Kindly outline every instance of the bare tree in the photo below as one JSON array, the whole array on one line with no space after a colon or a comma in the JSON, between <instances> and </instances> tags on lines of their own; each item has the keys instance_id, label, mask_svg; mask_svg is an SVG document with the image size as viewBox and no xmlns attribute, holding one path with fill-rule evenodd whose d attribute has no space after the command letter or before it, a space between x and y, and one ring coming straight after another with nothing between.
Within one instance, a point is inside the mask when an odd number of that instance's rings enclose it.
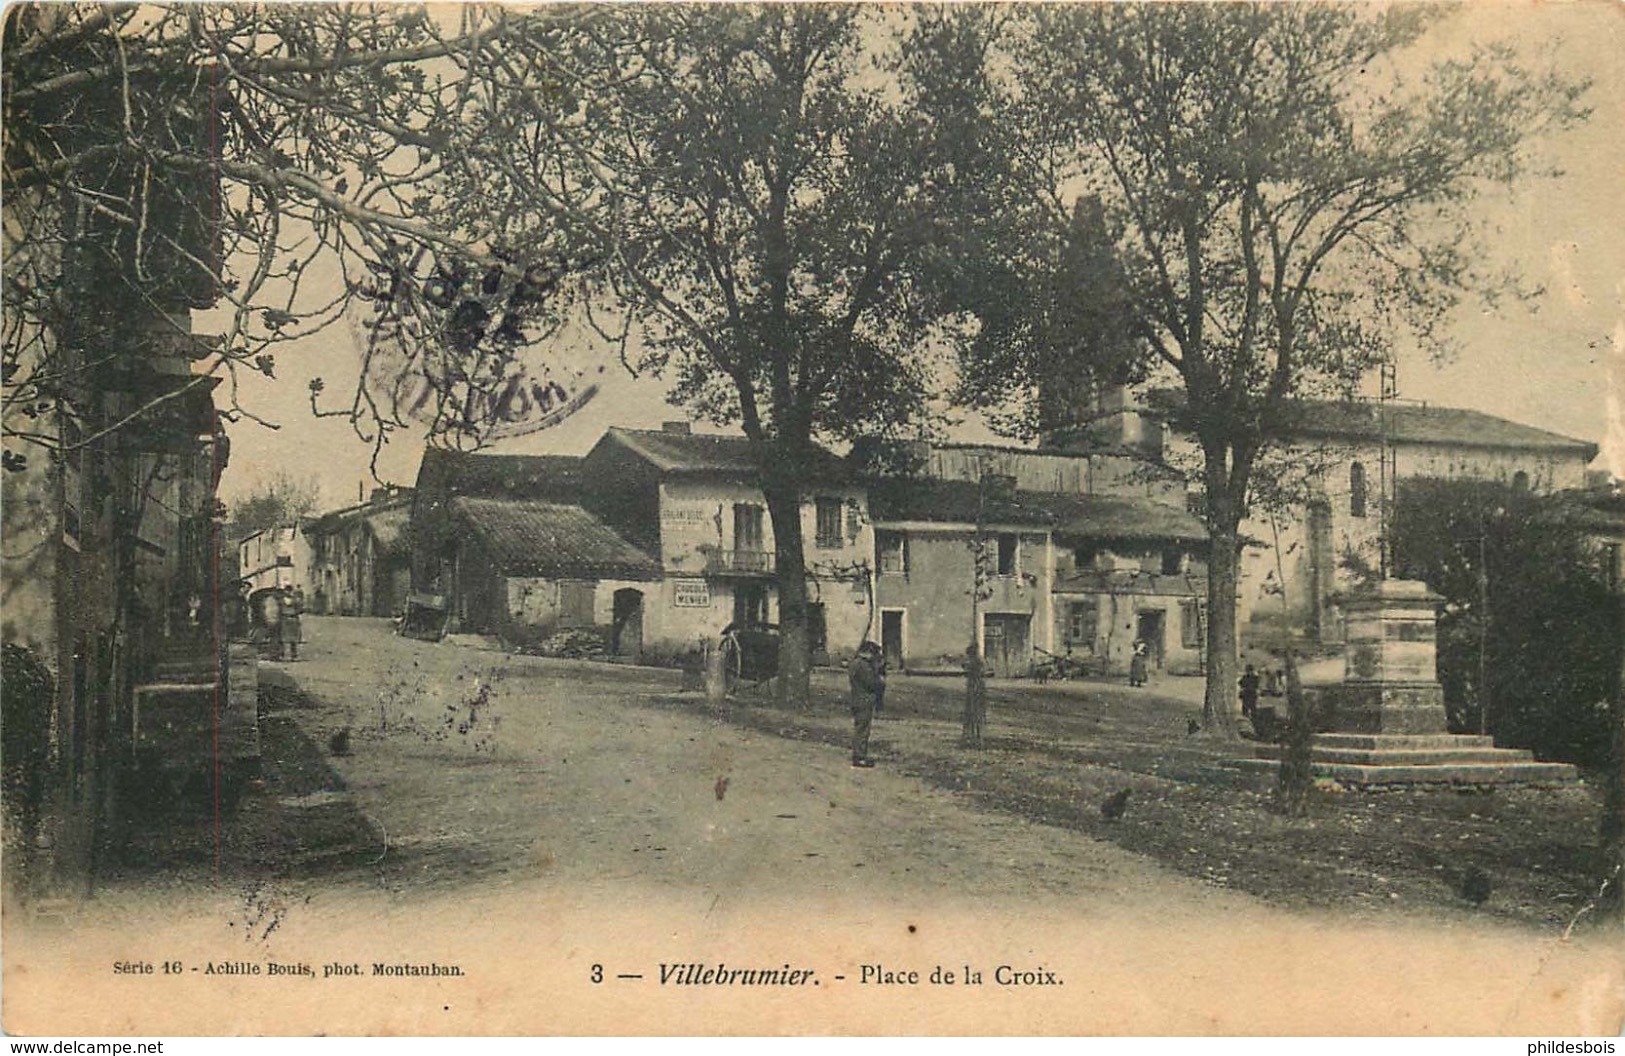
<instances>
[{"instance_id":1,"label":"bare tree","mask_svg":"<svg viewBox=\"0 0 1625 1056\"><path fill-rule=\"evenodd\" d=\"M963 163L986 110L984 11L939 12L823 5L694 7L653 5L621 8L588 24L543 13L493 39L477 61L485 107L468 121L471 176L461 177L466 209L496 211L498 227L518 244L572 230L604 247L603 271L613 309L593 316L633 369L670 379L673 400L718 423L737 423L756 446L775 538L782 636L781 689L790 702L805 701L808 684L807 584L800 514L814 439L893 432L926 415L932 380L926 344L942 308L916 281L940 239L941 220L975 167ZM570 151L532 149L563 141Z\"/></svg>"},{"instance_id":2,"label":"bare tree","mask_svg":"<svg viewBox=\"0 0 1625 1056\"><path fill-rule=\"evenodd\" d=\"M370 339L341 412L375 443L402 424L402 399L420 399L423 386L401 385L400 378L428 377L438 386L430 412L467 405L466 391L491 379L467 364L475 355L457 306L435 297L437 278L497 267L507 294L538 285L536 271L437 215L430 183L444 171L443 149L468 97L452 56L475 47L501 27L454 25L459 16L394 5L245 5L21 4L7 10L4 85L7 280L3 289L6 465L17 469L34 449L65 446L57 429L42 427L41 414L76 416L80 408L61 397L83 389L94 371L130 361L134 341L204 361L206 372L226 380L221 389L229 418L256 417L237 398L237 379L244 369L274 376L279 347L344 319L416 321L411 341L388 341L388 371L373 361L379 343ZM144 401L107 419L79 422L68 444L89 445L152 410ZM206 342L190 335L187 310L211 307L225 320Z\"/></svg>"},{"instance_id":3,"label":"bare tree","mask_svg":"<svg viewBox=\"0 0 1625 1056\"><path fill-rule=\"evenodd\" d=\"M1016 196L1023 210L990 230L1030 231L1035 214L1053 232L1076 231L1077 202L1098 201L1101 231L1115 248L1115 265L1104 273L1148 373L1171 384L1163 412L1175 429L1195 439L1205 518L1211 534L1205 725L1233 732L1237 658L1236 591L1241 521L1247 515L1260 459L1291 436L1301 398L1352 393L1361 378L1388 358L1403 334L1442 355L1450 345L1440 323L1465 294L1507 292L1508 278L1483 273L1474 203L1483 192L1539 173L1530 146L1539 136L1582 120L1583 85L1558 74L1533 71L1507 46L1436 63L1413 81L1393 75L1397 60L1444 10L1323 4L1129 4L1042 8L1013 36L1008 123L1017 157L1007 168L1031 193ZM1058 271L1058 260L1014 250L986 258L1041 286ZM1109 344L1106 366L1121 365Z\"/></svg>"},{"instance_id":4,"label":"bare tree","mask_svg":"<svg viewBox=\"0 0 1625 1056\"><path fill-rule=\"evenodd\" d=\"M320 480L313 475L297 479L285 471L278 471L242 498L229 504L226 538L241 539L261 530L300 521L314 512L320 500Z\"/></svg>"}]
</instances>

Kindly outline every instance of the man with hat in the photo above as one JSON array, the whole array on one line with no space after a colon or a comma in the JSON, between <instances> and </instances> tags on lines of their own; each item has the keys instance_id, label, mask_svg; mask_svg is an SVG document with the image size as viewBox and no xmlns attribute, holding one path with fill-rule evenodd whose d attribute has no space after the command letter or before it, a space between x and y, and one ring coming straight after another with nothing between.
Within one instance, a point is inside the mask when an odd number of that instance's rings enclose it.
<instances>
[{"instance_id":1,"label":"man with hat","mask_svg":"<svg viewBox=\"0 0 1625 1056\"><path fill-rule=\"evenodd\" d=\"M885 681L881 663L881 649L874 641L865 640L860 646L849 668L850 702L854 723L852 750L852 766L856 768L871 768L875 764L869 756L869 738L877 699L884 690Z\"/></svg>"}]
</instances>

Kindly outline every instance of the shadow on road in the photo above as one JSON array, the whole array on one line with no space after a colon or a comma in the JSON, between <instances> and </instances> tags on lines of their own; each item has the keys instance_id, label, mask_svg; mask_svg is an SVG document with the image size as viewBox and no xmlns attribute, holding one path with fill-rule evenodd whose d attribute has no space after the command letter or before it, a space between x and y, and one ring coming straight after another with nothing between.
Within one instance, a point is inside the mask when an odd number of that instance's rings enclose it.
<instances>
[{"instance_id":1,"label":"shadow on road","mask_svg":"<svg viewBox=\"0 0 1625 1056\"><path fill-rule=\"evenodd\" d=\"M376 858L384 844L376 825L357 808L341 777L327 763L325 753L303 732L288 712L309 705L282 675L262 676L259 706L262 756L259 776L223 780L218 798L207 773L180 784L150 791L139 814L126 820L122 838L116 839L103 875L108 882L164 883L211 872L219 879L311 876L362 865Z\"/></svg>"}]
</instances>

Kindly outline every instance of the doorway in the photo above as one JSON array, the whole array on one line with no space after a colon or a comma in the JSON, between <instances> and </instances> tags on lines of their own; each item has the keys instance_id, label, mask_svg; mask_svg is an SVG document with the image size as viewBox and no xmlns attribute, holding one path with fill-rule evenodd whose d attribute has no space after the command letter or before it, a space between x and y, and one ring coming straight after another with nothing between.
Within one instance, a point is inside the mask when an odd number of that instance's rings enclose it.
<instances>
[{"instance_id":1,"label":"doorway","mask_svg":"<svg viewBox=\"0 0 1625 1056\"><path fill-rule=\"evenodd\" d=\"M1159 610L1153 611L1142 611L1137 614L1137 638L1146 643L1148 655L1148 666L1154 670L1162 670L1165 654L1165 642L1166 612Z\"/></svg>"},{"instance_id":2,"label":"doorway","mask_svg":"<svg viewBox=\"0 0 1625 1056\"><path fill-rule=\"evenodd\" d=\"M733 623L740 626L764 624L768 622L768 602L767 589L765 585L754 583L742 583L734 586L733 603L734 610Z\"/></svg>"},{"instance_id":3,"label":"doorway","mask_svg":"<svg viewBox=\"0 0 1625 1056\"><path fill-rule=\"evenodd\" d=\"M881 614L881 639L882 655L888 667L894 670L903 670L905 666L904 655L904 610L883 610Z\"/></svg>"},{"instance_id":4,"label":"doorway","mask_svg":"<svg viewBox=\"0 0 1625 1056\"><path fill-rule=\"evenodd\" d=\"M984 615L984 654L987 665L992 674L999 677L1015 677L1026 673L1030 664L1029 632L1030 616L1023 614L989 613Z\"/></svg>"},{"instance_id":5,"label":"doorway","mask_svg":"<svg viewBox=\"0 0 1625 1056\"><path fill-rule=\"evenodd\" d=\"M614 592L612 603L612 648L615 655L635 659L641 656L643 636L643 592L633 588L623 588Z\"/></svg>"}]
</instances>

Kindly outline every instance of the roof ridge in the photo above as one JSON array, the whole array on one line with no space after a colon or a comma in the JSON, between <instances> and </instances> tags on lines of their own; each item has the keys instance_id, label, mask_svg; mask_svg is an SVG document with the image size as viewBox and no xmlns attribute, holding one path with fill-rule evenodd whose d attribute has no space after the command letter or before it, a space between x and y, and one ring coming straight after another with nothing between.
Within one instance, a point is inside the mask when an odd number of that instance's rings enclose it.
<instances>
[{"instance_id":1,"label":"roof ridge","mask_svg":"<svg viewBox=\"0 0 1625 1056\"><path fill-rule=\"evenodd\" d=\"M534 506L556 508L573 508L594 516L581 502L561 501L549 499L478 495L453 495L450 500L454 503L472 503L496 505L508 507L519 507Z\"/></svg>"}]
</instances>

